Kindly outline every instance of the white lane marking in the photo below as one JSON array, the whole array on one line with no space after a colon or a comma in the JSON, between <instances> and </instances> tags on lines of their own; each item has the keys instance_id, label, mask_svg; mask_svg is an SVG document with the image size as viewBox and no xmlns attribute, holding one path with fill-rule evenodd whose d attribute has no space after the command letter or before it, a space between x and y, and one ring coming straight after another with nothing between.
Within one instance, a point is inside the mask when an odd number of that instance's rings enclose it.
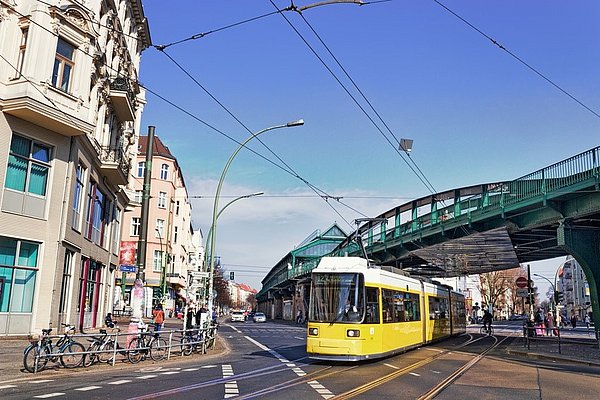
<instances>
[{"instance_id":1,"label":"white lane marking","mask_svg":"<svg viewBox=\"0 0 600 400\"><path fill-rule=\"evenodd\" d=\"M65 395L65 393L60 393L56 392L58 393L51 393L43 395L34 396L34 398L42 398L42 399L55 397Z\"/></svg>"},{"instance_id":2,"label":"white lane marking","mask_svg":"<svg viewBox=\"0 0 600 400\"><path fill-rule=\"evenodd\" d=\"M41 379L43 380L32 381L28 383L37 384L51 382L55 381L52 379L44 379L46 380Z\"/></svg>"},{"instance_id":3,"label":"white lane marking","mask_svg":"<svg viewBox=\"0 0 600 400\"><path fill-rule=\"evenodd\" d=\"M3 389L17 387L16 385L9 385L11 384L7 385L0 386L0 390Z\"/></svg>"},{"instance_id":4,"label":"white lane marking","mask_svg":"<svg viewBox=\"0 0 600 400\"><path fill-rule=\"evenodd\" d=\"M112 385L119 385L127 383L129 383L132 381L130 380L118 380L116 381L110 382L107 384Z\"/></svg>"},{"instance_id":5,"label":"white lane marking","mask_svg":"<svg viewBox=\"0 0 600 400\"><path fill-rule=\"evenodd\" d=\"M271 349L257 341L247 336L244 336L245 338L263 350L268 352L271 354L281 362L284 363L288 363L290 362L286 358L275 351Z\"/></svg>"},{"instance_id":6,"label":"white lane marking","mask_svg":"<svg viewBox=\"0 0 600 400\"><path fill-rule=\"evenodd\" d=\"M198 371L201 368L186 368L188 369L184 369L181 371L188 372Z\"/></svg>"},{"instance_id":7,"label":"white lane marking","mask_svg":"<svg viewBox=\"0 0 600 400\"><path fill-rule=\"evenodd\" d=\"M313 380L315 381L309 381L308 384L324 398L327 399L334 397L333 393L331 392L318 382L319 381Z\"/></svg>"},{"instance_id":8,"label":"white lane marking","mask_svg":"<svg viewBox=\"0 0 600 400\"><path fill-rule=\"evenodd\" d=\"M237 381L233 380L225 382L224 387L224 398L238 397L239 391ZM224 364L222 367L222 374L223 378L234 376L233 369L232 365Z\"/></svg>"},{"instance_id":9,"label":"white lane marking","mask_svg":"<svg viewBox=\"0 0 600 400\"><path fill-rule=\"evenodd\" d=\"M435 374L440 374L441 372L440 371L432 370L430 371Z\"/></svg>"},{"instance_id":10,"label":"white lane marking","mask_svg":"<svg viewBox=\"0 0 600 400\"><path fill-rule=\"evenodd\" d=\"M422 376L421 375L417 373L411 372L408 374L418 377Z\"/></svg>"},{"instance_id":11,"label":"white lane marking","mask_svg":"<svg viewBox=\"0 0 600 400\"><path fill-rule=\"evenodd\" d=\"M304 337L300 337L294 336L294 339L301 340L305 340L305 338Z\"/></svg>"},{"instance_id":12,"label":"white lane marking","mask_svg":"<svg viewBox=\"0 0 600 400\"><path fill-rule=\"evenodd\" d=\"M87 387L77 388L74 390L79 391L88 391L92 390L99 389L102 387L100 386L89 386Z\"/></svg>"},{"instance_id":13,"label":"white lane marking","mask_svg":"<svg viewBox=\"0 0 600 400\"><path fill-rule=\"evenodd\" d=\"M384 363L384 365L389 367L393 369L399 369L399 368L390 364L386 363Z\"/></svg>"},{"instance_id":14,"label":"white lane marking","mask_svg":"<svg viewBox=\"0 0 600 400\"><path fill-rule=\"evenodd\" d=\"M138 379L148 379L157 377L157 375L146 375L142 376L136 378Z\"/></svg>"},{"instance_id":15,"label":"white lane marking","mask_svg":"<svg viewBox=\"0 0 600 400\"><path fill-rule=\"evenodd\" d=\"M162 375L169 375L178 374L181 372L179 371L168 371L166 372L161 372Z\"/></svg>"},{"instance_id":16,"label":"white lane marking","mask_svg":"<svg viewBox=\"0 0 600 400\"><path fill-rule=\"evenodd\" d=\"M199 367L203 369L215 368L218 366L216 365L207 365L205 366Z\"/></svg>"}]
</instances>

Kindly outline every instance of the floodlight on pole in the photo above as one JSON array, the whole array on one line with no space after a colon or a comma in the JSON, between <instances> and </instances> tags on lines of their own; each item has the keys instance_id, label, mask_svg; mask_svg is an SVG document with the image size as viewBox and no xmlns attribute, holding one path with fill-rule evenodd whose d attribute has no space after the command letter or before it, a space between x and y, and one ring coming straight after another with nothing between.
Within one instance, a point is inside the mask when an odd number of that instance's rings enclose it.
<instances>
[{"instance_id":1,"label":"floodlight on pole","mask_svg":"<svg viewBox=\"0 0 600 400\"><path fill-rule=\"evenodd\" d=\"M252 134L243 142L238 146L229 158L226 163L218 183L214 201L212 218L210 247L209 270L208 307L211 311L213 307L213 288L214 266L215 245L216 237L216 228L218 212L220 192L226 175L234 159L241 149L244 148L247 143L258 136L268 131L276 129L301 126L305 124L303 119L287 122L289 123L269 127Z\"/></svg>"}]
</instances>

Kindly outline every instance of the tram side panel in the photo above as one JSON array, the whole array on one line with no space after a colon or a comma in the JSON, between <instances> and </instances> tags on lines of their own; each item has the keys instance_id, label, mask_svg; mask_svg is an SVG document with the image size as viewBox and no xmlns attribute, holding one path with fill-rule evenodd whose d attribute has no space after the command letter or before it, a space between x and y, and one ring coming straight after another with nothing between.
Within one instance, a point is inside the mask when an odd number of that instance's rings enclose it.
<instances>
[{"instance_id":1,"label":"tram side panel","mask_svg":"<svg viewBox=\"0 0 600 400\"><path fill-rule=\"evenodd\" d=\"M427 315L425 316L426 320L426 343L439 340L445 337L450 336L451 332L450 313L450 301L449 290L446 289L433 284L424 283Z\"/></svg>"},{"instance_id":2,"label":"tram side panel","mask_svg":"<svg viewBox=\"0 0 600 400\"><path fill-rule=\"evenodd\" d=\"M466 317L465 298L462 294L455 292L451 292L451 305L452 327L452 334L455 335L467 332L466 331Z\"/></svg>"}]
</instances>

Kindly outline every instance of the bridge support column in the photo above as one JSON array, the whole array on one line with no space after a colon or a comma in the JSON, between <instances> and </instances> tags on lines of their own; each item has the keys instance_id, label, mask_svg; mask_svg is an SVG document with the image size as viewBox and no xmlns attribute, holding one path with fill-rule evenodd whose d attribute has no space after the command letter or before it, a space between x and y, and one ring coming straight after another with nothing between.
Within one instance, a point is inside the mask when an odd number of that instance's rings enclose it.
<instances>
[{"instance_id":1,"label":"bridge support column","mask_svg":"<svg viewBox=\"0 0 600 400\"><path fill-rule=\"evenodd\" d=\"M594 328L596 332L596 338L600 338L600 306L598 289L600 288L600 231L591 229L587 229L579 227L575 228L561 224L557 231L557 237L558 245L571 254L580 265L585 273L589 284L591 305L593 310Z\"/></svg>"}]
</instances>

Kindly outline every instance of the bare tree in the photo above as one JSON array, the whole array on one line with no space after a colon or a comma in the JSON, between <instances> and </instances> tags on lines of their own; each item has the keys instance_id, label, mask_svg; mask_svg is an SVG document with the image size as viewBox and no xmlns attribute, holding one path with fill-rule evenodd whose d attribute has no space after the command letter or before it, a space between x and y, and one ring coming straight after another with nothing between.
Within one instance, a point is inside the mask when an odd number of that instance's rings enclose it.
<instances>
[{"instance_id":1,"label":"bare tree","mask_svg":"<svg viewBox=\"0 0 600 400\"><path fill-rule=\"evenodd\" d=\"M223 271L220 265L217 265L213 274L214 280L213 285L214 289L217 293L216 302L220 307L228 306L229 308L231 305L231 299L228 286L228 282L224 279L223 275Z\"/></svg>"},{"instance_id":2,"label":"bare tree","mask_svg":"<svg viewBox=\"0 0 600 400\"><path fill-rule=\"evenodd\" d=\"M480 274L480 290L482 297L482 302L489 306L494 310L498 308L504 308L507 304L513 314L518 302L514 288L516 278L523 274L523 267L517 268Z\"/></svg>"}]
</instances>

